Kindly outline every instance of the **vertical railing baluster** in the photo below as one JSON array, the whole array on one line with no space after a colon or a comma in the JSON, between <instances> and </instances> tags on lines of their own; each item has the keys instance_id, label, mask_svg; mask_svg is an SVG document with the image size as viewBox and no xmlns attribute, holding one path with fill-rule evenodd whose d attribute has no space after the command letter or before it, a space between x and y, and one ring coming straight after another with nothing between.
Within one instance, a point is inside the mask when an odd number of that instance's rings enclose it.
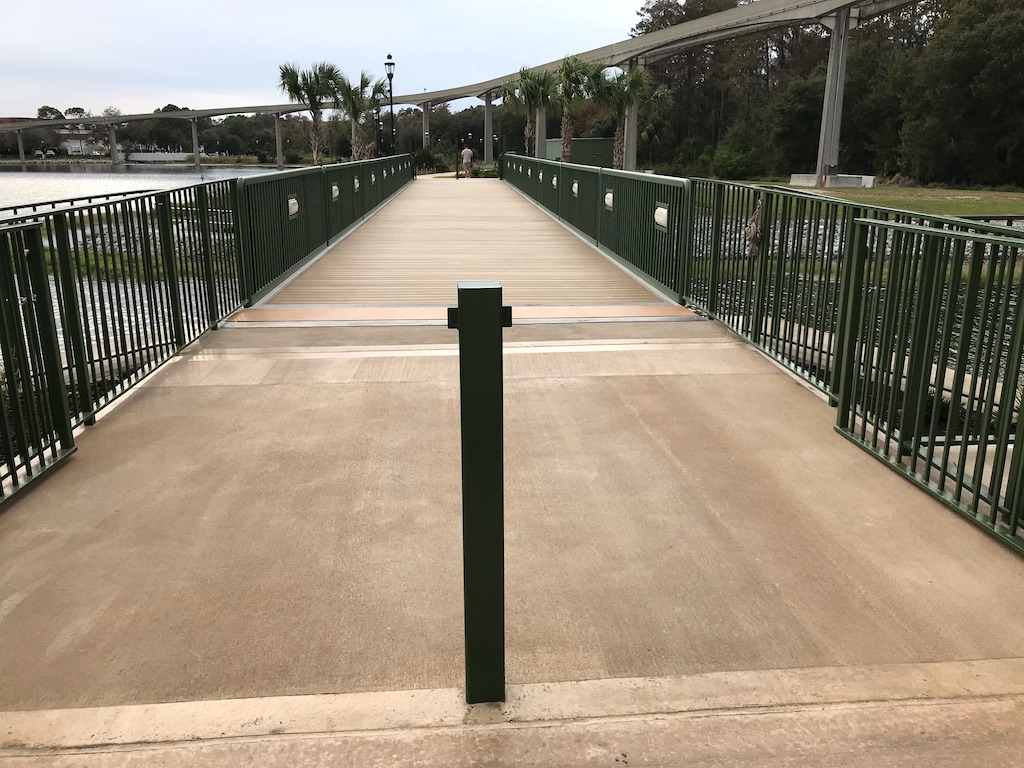
<instances>
[{"instance_id":1,"label":"vertical railing baluster","mask_svg":"<svg viewBox=\"0 0 1024 768\"><path fill-rule=\"evenodd\" d=\"M41 229L36 227L26 231L28 268L33 296L33 307L38 331L39 351L43 365L42 378L45 383L51 424L56 433L62 451L71 451L74 447L73 433L68 408L68 398L53 312L53 301L46 269Z\"/></svg>"},{"instance_id":2,"label":"vertical railing baluster","mask_svg":"<svg viewBox=\"0 0 1024 768\"><path fill-rule=\"evenodd\" d=\"M174 249L173 232L168 193L163 193L156 196L157 204L157 215L160 251L171 313L171 324L175 346L179 350L185 347L186 339L182 314L183 310Z\"/></svg>"},{"instance_id":3,"label":"vertical railing baluster","mask_svg":"<svg viewBox=\"0 0 1024 768\"><path fill-rule=\"evenodd\" d=\"M220 319L217 297L210 220L209 200L207 188L199 185L196 189L196 196L199 215L202 260L204 268L208 315L208 329L216 330Z\"/></svg>"},{"instance_id":4,"label":"vertical railing baluster","mask_svg":"<svg viewBox=\"0 0 1024 768\"><path fill-rule=\"evenodd\" d=\"M842 308L842 319L836 328L840 336L833 376L833 388L837 401L837 418L839 427L851 430L855 428L856 411L853 395L858 369L856 354L859 331L863 326L862 311L865 294L865 272L868 259L868 224L858 222L858 217L851 215L847 220L849 226L853 227L850 249L846 255L843 273L845 288Z\"/></svg>"},{"instance_id":5,"label":"vertical railing baluster","mask_svg":"<svg viewBox=\"0 0 1024 768\"><path fill-rule=\"evenodd\" d=\"M85 424L90 425L95 424L95 418L92 414L94 399L87 363L86 342L84 334L84 325L79 305L78 294L73 277L71 255L71 243L66 215L55 215L54 220L57 247L58 277L62 284L65 301L65 315L68 325L64 333L71 343L71 355L76 385L74 389L79 413L85 416Z\"/></svg>"}]
</instances>

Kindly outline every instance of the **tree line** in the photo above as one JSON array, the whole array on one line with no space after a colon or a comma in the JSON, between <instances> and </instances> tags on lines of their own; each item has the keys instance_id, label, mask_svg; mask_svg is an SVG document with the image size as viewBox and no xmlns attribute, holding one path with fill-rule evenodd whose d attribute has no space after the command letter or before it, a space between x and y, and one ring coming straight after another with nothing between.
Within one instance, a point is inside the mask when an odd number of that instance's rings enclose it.
<instances>
[{"instance_id":1,"label":"tree line","mask_svg":"<svg viewBox=\"0 0 1024 768\"><path fill-rule=\"evenodd\" d=\"M1017 0L924 0L866 23L851 33L841 140L840 170L888 176L900 174L922 182L985 185L1024 185L1024 4ZM782 29L693 48L649 65L654 80L671 91L671 104L664 116L643 127L641 152L648 166L678 174L747 178L814 171L829 49L829 32L820 26ZM641 34L745 4L750 0L648 0L641 9L633 34Z\"/></svg>"}]
</instances>

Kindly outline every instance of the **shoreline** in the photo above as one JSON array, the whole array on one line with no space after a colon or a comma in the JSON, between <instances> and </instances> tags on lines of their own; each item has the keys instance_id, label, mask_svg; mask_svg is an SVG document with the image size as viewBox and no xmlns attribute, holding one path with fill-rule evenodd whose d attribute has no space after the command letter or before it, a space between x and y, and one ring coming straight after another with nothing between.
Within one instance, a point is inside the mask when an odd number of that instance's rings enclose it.
<instances>
[{"instance_id":1,"label":"shoreline","mask_svg":"<svg viewBox=\"0 0 1024 768\"><path fill-rule=\"evenodd\" d=\"M134 168L159 169L163 168L186 169L195 169L194 164L189 162L141 162L121 163L115 166L110 163L109 159L73 159L64 158L42 161L35 159L27 159L23 162L18 159L0 158L0 168L7 167L40 169L50 167L71 168L75 167ZM277 169L276 163L270 164L251 163L203 162L201 168L256 168ZM303 167L310 167L299 165L286 165L286 168Z\"/></svg>"}]
</instances>

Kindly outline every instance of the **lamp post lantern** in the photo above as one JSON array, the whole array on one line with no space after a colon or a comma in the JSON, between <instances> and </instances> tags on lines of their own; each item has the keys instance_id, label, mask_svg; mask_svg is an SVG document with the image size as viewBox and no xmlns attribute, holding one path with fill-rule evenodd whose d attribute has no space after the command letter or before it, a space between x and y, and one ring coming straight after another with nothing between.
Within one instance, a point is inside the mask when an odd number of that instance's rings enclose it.
<instances>
[{"instance_id":1,"label":"lamp post lantern","mask_svg":"<svg viewBox=\"0 0 1024 768\"><path fill-rule=\"evenodd\" d=\"M395 68L395 62L390 53L386 57L385 69L389 85L389 97L391 132L391 154L395 155L395 146L396 142L394 116L393 95L393 79Z\"/></svg>"}]
</instances>

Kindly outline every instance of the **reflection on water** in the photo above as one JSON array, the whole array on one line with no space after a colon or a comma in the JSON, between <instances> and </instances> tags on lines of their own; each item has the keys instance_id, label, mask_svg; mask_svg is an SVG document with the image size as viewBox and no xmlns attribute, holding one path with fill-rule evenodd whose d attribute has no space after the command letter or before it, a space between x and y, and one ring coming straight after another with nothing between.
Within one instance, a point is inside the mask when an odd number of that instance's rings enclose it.
<instances>
[{"instance_id":1,"label":"reflection on water","mask_svg":"<svg viewBox=\"0 0 1024 768\"><path fill-rule=\"evenodd\" d=\"M21 165L0 165L0 208L10 206L119 192L165 189L191 185L203 182L271 172L272 168L236 167L221 167L205 168L198 172L190 166L161 167L133 165L117 167L100 164L44 164L34 162Z\"/></svg>"}]
</instances>

